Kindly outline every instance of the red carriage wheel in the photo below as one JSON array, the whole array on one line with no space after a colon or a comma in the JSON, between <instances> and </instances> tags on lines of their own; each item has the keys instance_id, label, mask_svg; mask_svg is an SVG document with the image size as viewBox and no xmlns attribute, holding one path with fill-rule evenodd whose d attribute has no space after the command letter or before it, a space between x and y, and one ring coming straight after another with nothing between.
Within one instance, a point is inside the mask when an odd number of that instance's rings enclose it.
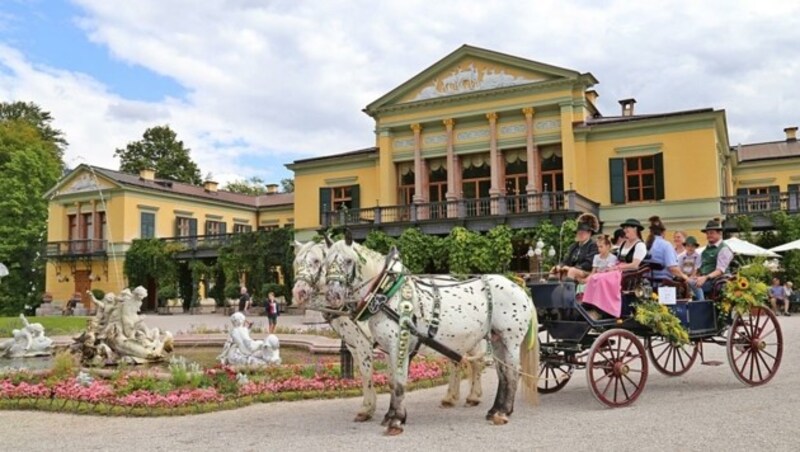
<instances>
[{"instance_id":1,"label":"red carriage wheel","mask_svg":"<svg viewBox=\"0 0 800 452\"><path fill-rule=\"evenodd\" d=\"M649 357L652 364L659 372L668 376L677 376L682 375L688 371L694 363L699 354L698 345L696 344L676 345L670 341L660 336L652 336L646 339L645 345Z\"/></svg>"},{"instance_id":2,"label":"red carriage wheel","mask_svg":"<svg viewBox=\"0 0 800 452\"><path fill-rule=\"evenodd\" d=\"M591 348L587 359L586 368L587 382L594 397L600 402L610 407L622 407L632 404L641 394L644 389L648 374L648 363L642 343L634 334L626 330L612 329L601 334L595 341Z\"/></svg>"},{"instance_id":3,"label":"red carriage wheel","mask_svg":"<svg viewBox=\"0 0 800 452\"><path fill-rule=\"evenodd\" d=\"M567 364L567 358L566 353L555 349L552 337L547 331L541 331L538 338L540 346L540 359L539 376L537 390L539 393L546 394L554 393L565 387L572 375L574 364Z\"/></svg>"},{"instance_id":4,"label":"red carriage wheel","mask_svg":"<svg viewBox=\"0 0 800 452\"><path fill-rule=\"evenodd\" d=\"M742 316L735 314L729 331L727 342L727 352L729 363L736 377L745 384L753 386L764 384L771 380L777 372L781 364L783 349L783 340L781 327L776 317L769 309L757 307Z\"/></svg>"}]
</instances>

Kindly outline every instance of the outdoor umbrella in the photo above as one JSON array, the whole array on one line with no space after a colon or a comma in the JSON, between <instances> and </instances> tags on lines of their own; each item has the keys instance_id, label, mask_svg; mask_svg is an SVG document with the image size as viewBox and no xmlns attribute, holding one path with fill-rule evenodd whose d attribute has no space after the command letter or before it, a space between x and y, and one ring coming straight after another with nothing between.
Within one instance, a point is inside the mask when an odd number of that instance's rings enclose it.
<instances>
[{"instance_id":1,"label":"outdoor umbrella","mask_svg":"<svg viewBox=\"0 0 800 452\"><path fill-rule=\"evenodd\" d=\"M791 242L769 249L771 250L768 251L777 252L784 252L792 250L800 250L800 240L796 240Z\"/></svg>"},{"instance_id":2,"label":"outdoor umbrella","mask_svg":"<svg viewBox=\"0 0 800 452\"><path fill-rule=\"evenodd\" d=\"M760 256L776 258L782 257L773 251L775 250L769 250L756 245L744 240L734 237L724 241L727 246L732 250L734 254L748 256ZM703 247L699 252L702 252Z\"/></svg>"}]
</instances>

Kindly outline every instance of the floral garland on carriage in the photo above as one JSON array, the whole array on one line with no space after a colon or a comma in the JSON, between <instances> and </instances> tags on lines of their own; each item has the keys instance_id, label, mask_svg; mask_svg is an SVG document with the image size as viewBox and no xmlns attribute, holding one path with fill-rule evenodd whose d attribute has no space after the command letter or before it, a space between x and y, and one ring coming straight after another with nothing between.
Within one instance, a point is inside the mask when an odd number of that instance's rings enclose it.
<instances>
[{"instance_id":1,"label":"floral garland on carriage","mask_svg":"<svg viewBox=\"0 0 800 452\"><path fill-rule=\"evenodd\" d=\"M769 287L763 282L755 278L740 273L734 278L733 278L725 284L721 297L716 301L719 314L719 322L730 323L733 312L741 316L748 312L754 307L765 306L765 301Z\"/></svg>"},{"instance_id":2,"label":"floral garland on carriage","mask_svg":"<svg viewBox=\"0 0 800 452\"><path fill-rule=\"evenodd\" d=\"M654 293L648 298L642 298L635 306L634 320L639 323L650 328L658 334L677 346L684 345L689 343L689 338L688 331L684 327L678 317L670 311L666 304L659 304L658 293Z\"/></svg>"}]
</instances>

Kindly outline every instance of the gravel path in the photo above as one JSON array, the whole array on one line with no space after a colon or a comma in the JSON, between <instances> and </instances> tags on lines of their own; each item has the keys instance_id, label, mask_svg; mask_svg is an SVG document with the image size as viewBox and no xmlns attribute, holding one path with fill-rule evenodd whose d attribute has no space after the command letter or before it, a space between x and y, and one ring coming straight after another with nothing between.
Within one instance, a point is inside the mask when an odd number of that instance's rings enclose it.
<instances>
[{"instance_id":1,"label":"gravel path","mask_svg":"<svg viewBox=\"0 0 800 452\"><path fill-rule=\"evenodd\" d=\"M83 451L90 450L138 451L251 450L299 451L481 450L505 451L556 450L710 450L798 450L800 441L800 390L798 339L800 335L800 316L780 319L784 332L784 359L778 376L766 386L750 389L739 383L729 369L723 347L706 346L706 358L726 362L720 366L697 365L682 377L668 378L652 371L644 393L633 406L615 410L602 408L589 393L583 371L578 371L563 391L543 397L540 407L529 407L519 400L510 424L500 427L490 425L482 419L493 397L496 378L491 370L484 375L484 402L477 408L459 407L447 410L438 407L444 387L412 392L407 395L409 419L405 434L391 438L383 436L378 419L361 425L351 422L361 399L352 399L259 404L236 410L195 416L164 418L109 418L33 412L0 411L1 450ZM377 407L381 415L388 405L388 395L381 395Z\"/></svg>"}]
</instances>

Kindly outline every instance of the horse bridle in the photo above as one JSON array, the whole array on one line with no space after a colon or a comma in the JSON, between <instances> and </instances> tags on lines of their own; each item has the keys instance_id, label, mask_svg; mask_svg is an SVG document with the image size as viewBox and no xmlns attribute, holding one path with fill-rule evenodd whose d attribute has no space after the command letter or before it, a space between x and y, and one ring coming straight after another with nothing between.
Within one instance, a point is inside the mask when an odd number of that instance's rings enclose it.
<instances>
[{"instance_id":1,"label":"horse bridle","mask_svg":"<svg viewBox=\"0 0 800 452\"><path fill-rule=\"evenodd\" d=\"M322 271L322 264L319 268L315 274L307 269L305 265L301 264L299 269L295 271L295 275L294 277L295 281L299 280L307 284L316 290L319 281L321 277ZM298 261L303 263L306 261L298 256ZM307 255L309 251L305 251L303 256L304 258L306 253Z\"/></svg>"}]
</instances>

